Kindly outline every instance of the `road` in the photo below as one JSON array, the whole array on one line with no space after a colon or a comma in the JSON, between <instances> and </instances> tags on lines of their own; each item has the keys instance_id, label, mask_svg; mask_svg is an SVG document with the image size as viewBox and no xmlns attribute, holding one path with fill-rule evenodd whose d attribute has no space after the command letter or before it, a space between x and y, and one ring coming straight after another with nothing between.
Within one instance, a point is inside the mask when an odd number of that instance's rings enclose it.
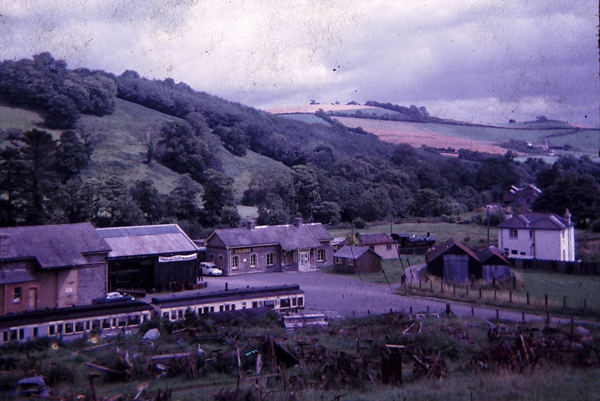
<instances>
[{"instance_id":1,"label":"road","mask_svg":"<svg viewBox=\"0 0 600 401\"><path fill-rule=\"evenodd\" d=\"M448 303L453 314L459 317L472 317L489 320L496 319L498 313L500 319L517 322L522 322L523 314L519 311L492 307L478 306L447 301L400 295L395 293L397 284L391 286L360 281L359 277L326 273L318 270L309 272L296 272L257 274L248 274L225 277L204 277L210 289L225 289L226 283L229 289L249 286L254 287L287 284L299 284L306 295L306 309L326 311L329 316L339 315L343 317L360 316L386 313L391 311L409 313L412 309L413 313L426 312L445 313ZM527 322L546 320L547 316L526 313L524 317ZM565 323L568 319L551 319Z\"/></svg>"}]
</instances>

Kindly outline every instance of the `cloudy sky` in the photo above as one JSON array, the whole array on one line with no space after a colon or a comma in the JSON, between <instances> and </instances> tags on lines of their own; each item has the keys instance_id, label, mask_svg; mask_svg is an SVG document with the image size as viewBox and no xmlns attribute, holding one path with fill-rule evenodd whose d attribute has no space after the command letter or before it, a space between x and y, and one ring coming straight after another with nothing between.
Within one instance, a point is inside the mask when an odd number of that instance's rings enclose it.
<instances>
[{"instance_id":1,"label":"cloudy sky","mask_svg":"<svg viewBox=\"0 0 600 401\"><path fill-rule=\"evenodd\" d=\"M119 75L128 68L150 78L163 79L169 77L203 91L231 100L262 108L307 104L312 99L323 103L373 100L426 107L432 114L444 117L486 122L525 121L541 115L587 126L599 126L598 0L192 0L0 0L0 60L28 58L47 50L55 57L66 60L70 68L102 69Z\"/></svg>"}]
</instances>

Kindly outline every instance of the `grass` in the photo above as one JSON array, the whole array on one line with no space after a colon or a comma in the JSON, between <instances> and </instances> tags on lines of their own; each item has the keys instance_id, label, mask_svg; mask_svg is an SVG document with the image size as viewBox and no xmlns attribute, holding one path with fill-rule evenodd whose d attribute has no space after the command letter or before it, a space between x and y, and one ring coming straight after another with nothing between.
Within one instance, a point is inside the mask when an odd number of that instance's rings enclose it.
<instances>
[{"instance_id":1,"label":"grass","mask_svg":"<svg viewBox=\"0 0 600 401\"><path fill-rule=\"evenodd\" d=\"M475 248L481 248L487 246L487 235L488 231L486 226L475 224L458 224L438 222L430 223L408 223L394 224L384 223L369 225L365 229L353 230L362 233L377 233L384 232L389 234L389 232L414 234L418 236L423 236L429 233L436 238L436 244L440 244L452 237L468 246ZM334 237L344 237L353 231L351 228L328 229L328 231ZM490 230L490 244L497 244L497 231L493 226Z\"/></svg>"},{"instance_id":2,"label":"grass","mask_svg":"<svg viewBox=\"0 0 600 401\"><path fill-rule=\"evenodd\" d=\"M291 113L289 114L279 114L279 116L311 124L322 124L327 126L331 126L331 124L319 117L314 114L310 113Z\"/></svg>"}]
</instances>

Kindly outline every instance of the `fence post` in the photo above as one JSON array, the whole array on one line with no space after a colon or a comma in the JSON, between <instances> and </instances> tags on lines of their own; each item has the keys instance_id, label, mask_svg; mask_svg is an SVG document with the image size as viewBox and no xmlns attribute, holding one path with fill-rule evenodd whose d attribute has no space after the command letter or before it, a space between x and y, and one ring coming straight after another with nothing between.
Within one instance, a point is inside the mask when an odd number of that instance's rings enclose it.
<instances>
[{"instance_id":1,"label":"fence post","mask_svg":"<svg viewBox=\"0 0 600 401\"><path fill-rule=\"evenodd\" d=\"M466 298L470 297L469 296L469 287L468 285L465 287L466 291Z\"/></svg>"},{"instance_id":2,"label":"fence post","mask_svg":"<svg viewBox=\"0 0 600 401\"><path fill-rule=\"evenodd\" d=\"M512 291L509 291L509 303L512 303Z\"/></svg>"},{"instance_id":3,"label":"fence post","mask_svg":"<svg viewBox=\"0 0 600 401\"><path fill-rule=\"evenodd\" d=\"M548 295L546 294L544 295L545 299L545 308L548 308Z\"/></svg>"},{"instance_id":4,"label":"fence post","mask_svg":"<svg viewBox=\"0 0 600 401\"><path fill-rule=\"evenodd\" d=\"M494 289L494 300L498 299L497 298L497 291L498 290Z\"/></svg>"},{"instance_id":5,"label":"fence post","mask_svg":"<svg viewBox=\"0 0 600 401\"><path fill-rule=\"evenodd\" d=\"M479 288L479 299L482 299L482 290L483 289Z\"/></svg>"},{"instance_id":6,"label":"fence post","mask_svg":"<svg viewBox=\"0 0 600 401\"><path fill-rule=\"evenodd\" d=\"M566 309L567 305L567 300L566 302L567 297L565 296L563 296L563 308Z\"/></svg>"},{"instance_id":7,"label":"fence post","mask_svg":"<svg viewBox=\"0 0 600 401\"><path fill-rule=\"evenodd\" d=\"M530 305L530 296L528 292L526 292L526 301L527 305Z\"/></svg>"},{"instance_id":8,"label":"fence post","mask_svg":"<svg viewBox=\"0 0 600 401\"><path fill-rule=\"evenodd\" d=\"M430 290L433 294L433 282L434 281L430 280Z\"/></svg>"},{"instance_id":9,"label":"fence post","mask_svg":"<svg viewBox=\"0 0 600 401\"><path fill-rule=\"evenodd\" d=\"M499 310L497 307L496 312L496 320L499 320Z\"/></svg>"},{"instance_id":10,"label":"fence post","mask_svg":"<svg viewBox=\"0 0 600 401\"><path fill-rule=\"evenodd\" d=\"M456 293L456 284L453 284L453 294L455 297Z\"/></svg>"},{"instance_id":11,"label":"fence post","mask_svg":"<svg viewBox=\"0 0 600 401\"><path fill-rule=\"evenodd\" d=\"M522 311L522 323L525 323L525 313L526 312Z\"/></svg>"},{"instance_id":12,"label":"fence post","mask_svg":"<svg viewBox=\"0 0 600 401\"><path fill-rule=\"evenodd\" d=\"M475 308L471 307L471 317L474 318L474 309Z\"/></svg>"},{"instance_id":13,"label":"fence post","mask_svg":"<svg viewBox=\"0 0 600 401\"><path fill-rule=\"evenodd\" d=\"M443 287L443 281L441 281L440 287L440 291L443 295L444 292Z\"/></svg>"}]
</instances>

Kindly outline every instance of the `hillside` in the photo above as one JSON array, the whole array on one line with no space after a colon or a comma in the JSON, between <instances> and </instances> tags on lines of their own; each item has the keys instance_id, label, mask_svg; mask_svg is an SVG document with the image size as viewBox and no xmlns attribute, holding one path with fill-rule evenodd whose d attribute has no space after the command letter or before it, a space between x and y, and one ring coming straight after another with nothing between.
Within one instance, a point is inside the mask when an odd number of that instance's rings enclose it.
<instances>
[{"instance_id":1,"label":"hillside","mask_svg":"<svg viewBox=\"0 0 600 401\"><path fill-rule=\"evenodd\" d=\"M560 121L549 120L518 122L503 124L477 124L428 116L432 121L424 122L395 120L397 111L372 106L323 104L271 109L267 110L284 117L307 122L329 124L314 114L321 109L331 117L349 128L361 128L368 132L376 135L380 140L396 144L406 143L414 147L428 146L440 149L452 148L456 151L462 149L493 154L503 154L510 149L520 154L551 155L557 156L558 154L579 156L585 154L594 159L598 159L597 149L600 148L600 129L595 129L576 126ZM518 149L510 146L509 141L525 142L531 145L529 153L524 147Z\"/></svg>"}]
</instances>

